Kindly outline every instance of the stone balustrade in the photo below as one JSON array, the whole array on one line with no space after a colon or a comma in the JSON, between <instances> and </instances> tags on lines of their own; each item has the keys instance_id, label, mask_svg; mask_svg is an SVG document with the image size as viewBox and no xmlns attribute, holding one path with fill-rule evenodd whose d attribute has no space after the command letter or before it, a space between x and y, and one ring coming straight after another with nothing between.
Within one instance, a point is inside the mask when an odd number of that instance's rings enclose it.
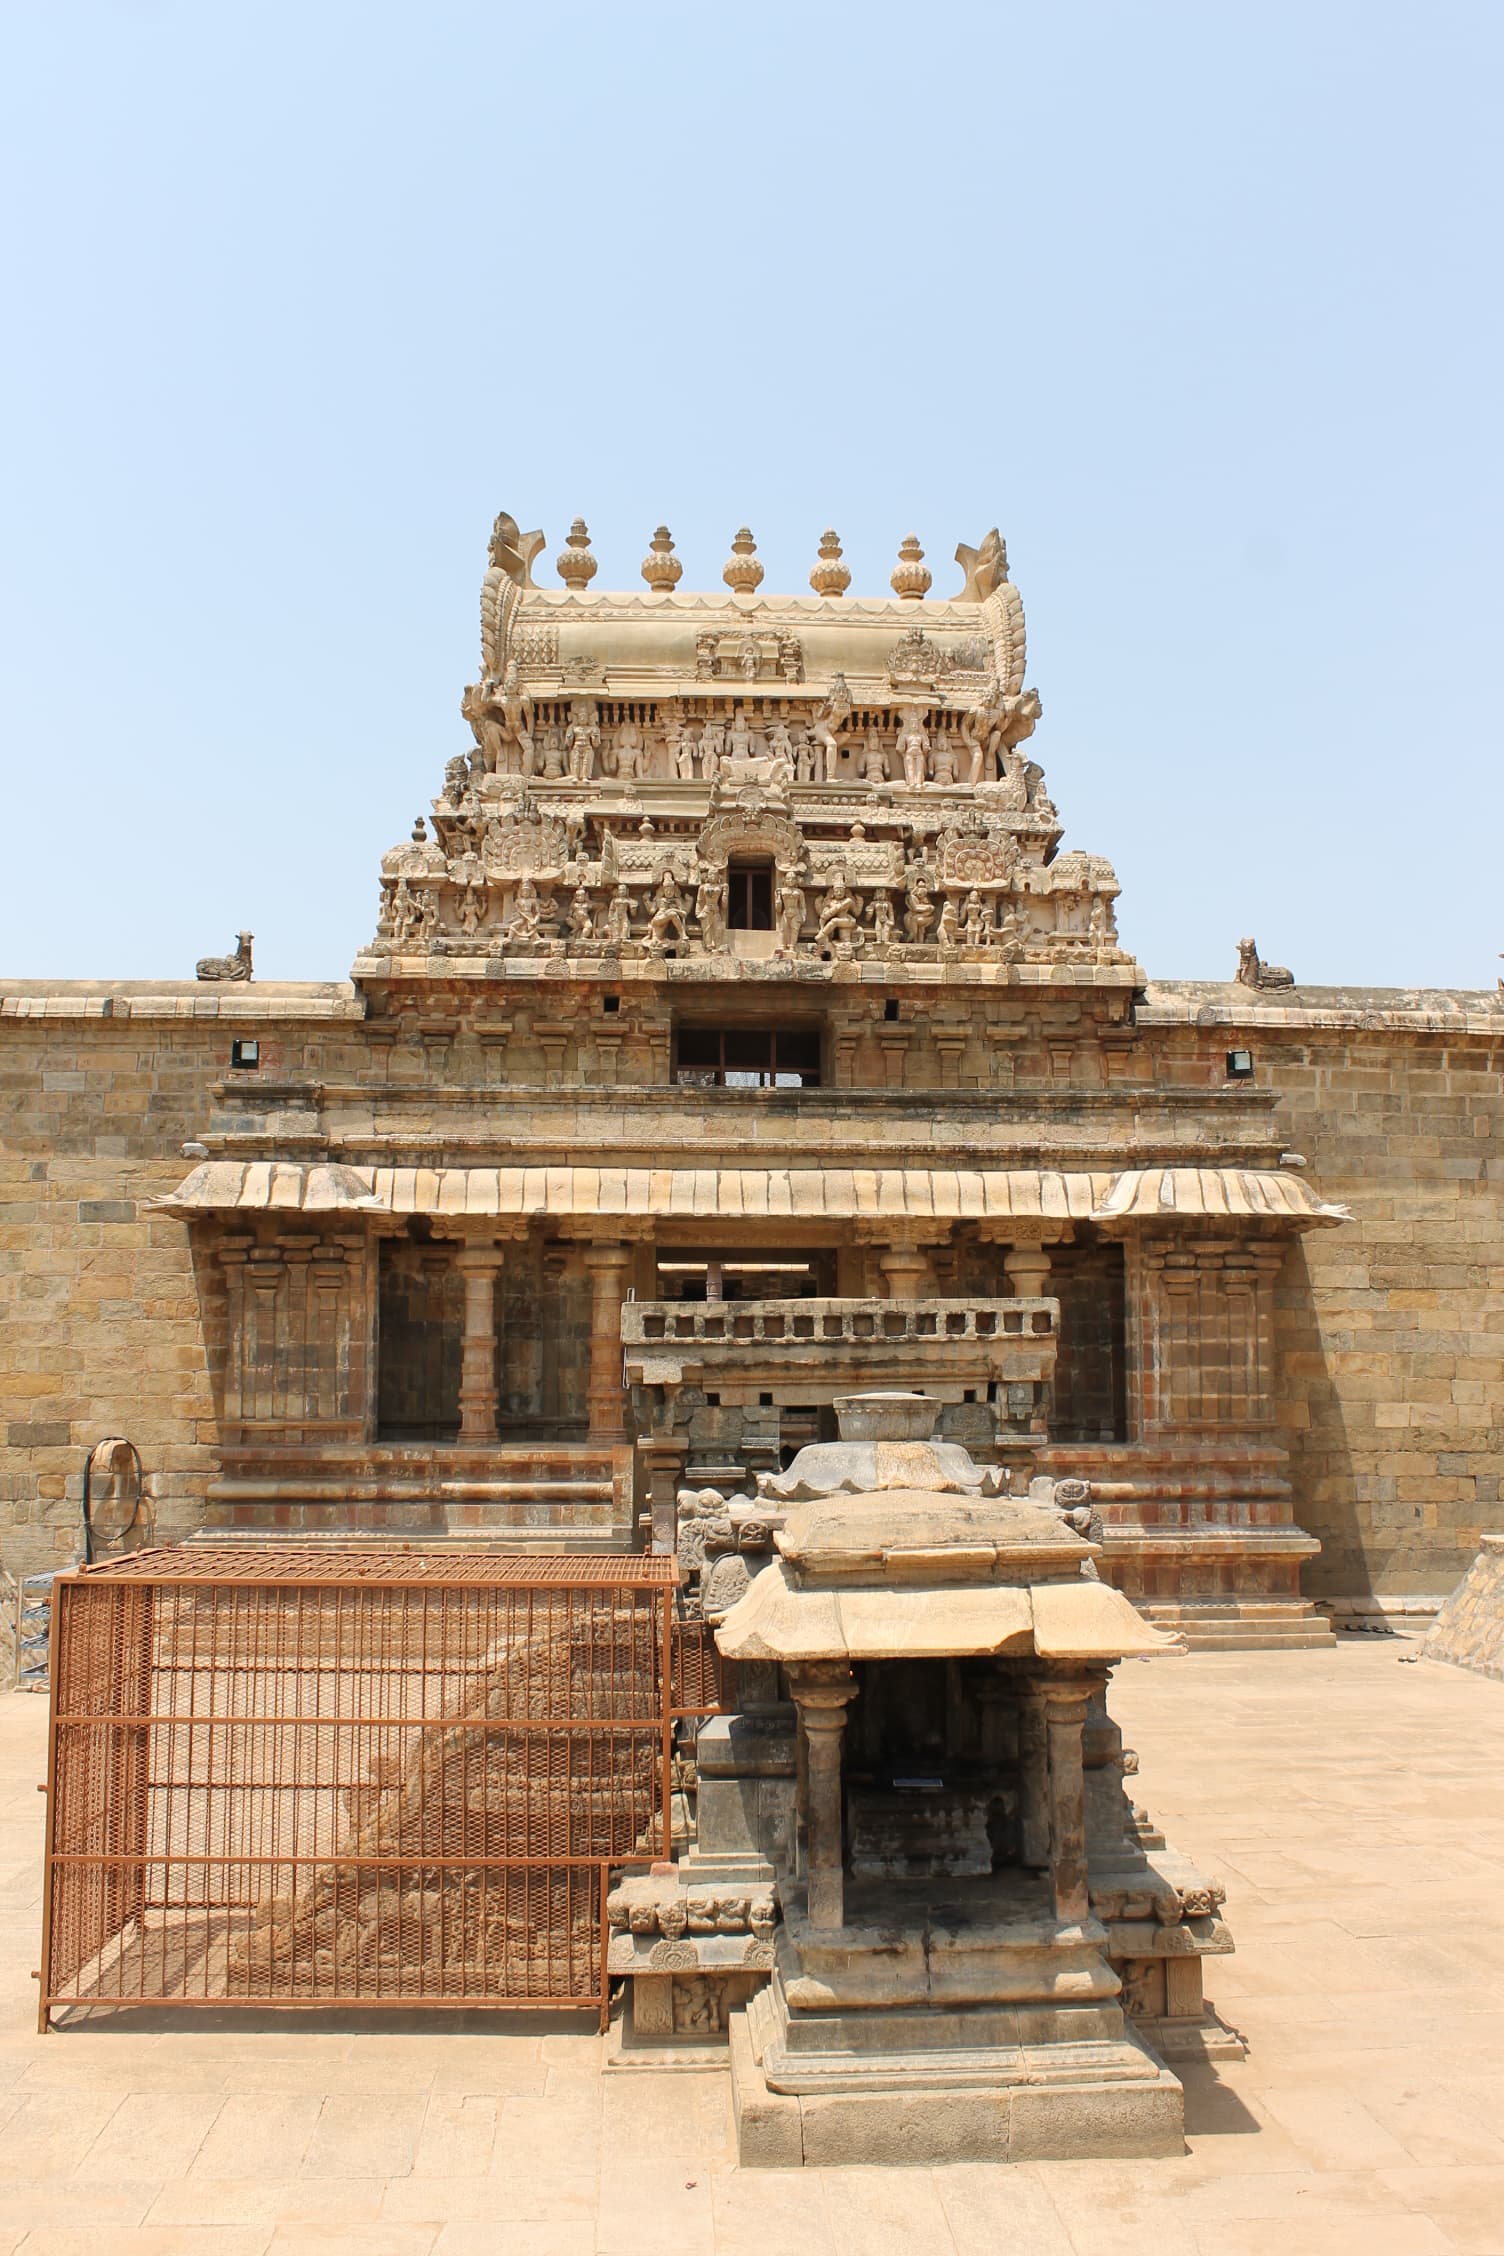
<instances>
[{"instance_id":1,"label":"stone balustrade","mask_svg":"<svg viewBox=\"0 0 1504 2256\"><path fill-rule=\"evenodd\" d=\"M743 1345L818 1354L832 1345L839 1351L856 1342L882 1342L900 1356L909 1348L927 1349L949 1342L977 1343L1053 1339L1058 1323L1058 1303L1049 1299L808 1299L725 1302L637 1301L622 1305L621 1334L624 1346L660 1344L691 1349L735 1349Z\"/></svg>"}]
</instances>

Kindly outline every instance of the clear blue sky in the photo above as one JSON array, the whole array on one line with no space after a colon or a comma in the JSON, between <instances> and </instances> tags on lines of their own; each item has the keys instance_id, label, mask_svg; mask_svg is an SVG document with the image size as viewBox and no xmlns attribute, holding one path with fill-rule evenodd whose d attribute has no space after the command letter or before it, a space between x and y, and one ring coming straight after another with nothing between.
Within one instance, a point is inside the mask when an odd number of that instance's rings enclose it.
<instances>
[{"instance_id":1,"label":"clear blue sky","mask_svg":"<svg viewBox=\"0 0 1504 2256\"><path fill-rule=\"evenodd\" d=\"M1116 859L1124 938L1157 976L1229 976L1241 933L1309 981L1492 987L1504 938L1500 883L1500 117L1504 7L1489 4L1266 4L721 5L162 0L13 0L0 25L0 198L6 315L0 705L8 789L0 973L178 977L249 924L265 977L340 977L374 925L378 852L405 834L460 748L487 528L501 506L558 541L583 511L607 585L632 585L652 527L670 522L691 584L715 586L735 527L752 525L774 589L802 589L823 526L841 530L858 592L884 590L900 536L917 530L945 591L955 544L999 522L1025 602L1044 720L1034 741L1073 843Z\"/></svg>"}]
</instances>

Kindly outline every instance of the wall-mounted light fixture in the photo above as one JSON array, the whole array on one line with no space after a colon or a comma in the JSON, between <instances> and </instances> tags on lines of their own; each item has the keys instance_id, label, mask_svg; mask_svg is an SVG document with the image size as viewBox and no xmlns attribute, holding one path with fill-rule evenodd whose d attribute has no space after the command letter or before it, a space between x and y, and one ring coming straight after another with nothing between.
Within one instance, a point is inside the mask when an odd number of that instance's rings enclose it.
<instances>
[{"instance_id":1,"label":"wall-mounted light fixture","mask_svg":"<svg viewBox=\"0 0 1504 2256\"><path fill-rule=\"evenodd\" d=\"M1230 1079L1243 1079L1252 1078L1254 1071L1254 1061L1252 1052L1244 1048L1226 1052L1225 1066L1226 1076Z\"/></svg>"},{"instance_id":2,"label":"wall-mounted light fixture","mask_svg":"<svg viewBox=\"0 0 1504 2256\"><path fill-rule=\"evenodd\" d=\"M232 1069L245 1070L259 1070L260 1060L259 1041L254 1039L234 1039L231 1044L230 1064Z\"/></svg>"}]
</instances>

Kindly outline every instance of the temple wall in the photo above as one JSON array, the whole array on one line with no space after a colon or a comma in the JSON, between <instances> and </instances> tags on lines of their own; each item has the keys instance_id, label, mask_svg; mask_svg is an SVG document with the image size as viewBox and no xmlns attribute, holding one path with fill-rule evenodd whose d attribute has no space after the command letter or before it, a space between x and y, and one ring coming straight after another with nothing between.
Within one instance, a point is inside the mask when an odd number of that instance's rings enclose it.
<instances>
[{"instance_id":1,"label":"temple wall","mask_svg":"<svg viewBox=\"0 0 1504 2256\"><path fill-rule=\"evenodd\" d=\"M1276 1337L1283 1436L1292 1451L1297 1517L1325 1545L1306 1582L1316 1595L1444 1593L1467 1571L1482 1532L1497 1526L1504 1369L1504 1188L1498 1149L1504 1017L1494 1038L1480 998L1467 998L1467 1026L1450 1029L1356 996L1334 1010L1238 1008L1235 995L1162 987L1106 1061L1083 1042L1068 1078L1084 1088L1141 1085L1145 1120L1154 1090L1205 1091L1205 1138L1215 1135L1229 1046L1253 1047L1256 1086L1279 1091L1278 1132L1306 1157L1322 1197L1351 1205L1354 1224L1312 1233L1291 1248L1278 1280ZM361 1019L350 989L252 987L212 996L136 993L103 1016L105 989L10 985L0 1021L0 1312L0 1561L27 1572L76 1553L83 1451L104 1433L123 1432L141 1447L159 1537L198 1523L216 1435L206 1339L186 1227L145 1209L188 1171L181 1146L202 1133L235 1036L261 1040L261 1076L348 1084L419 1078L424 1068ZM585 1371L588 1283L571 1259L544 1282L558 1349L505 1361L501 1391L516 1409L533 1388L544 1418L564 1412ZM969 1052L933 1058L919 1038L905 1046L903 1086L934 1086L941 1101L927 1123L943 1144L961 1133L943 1112L945 1086L977 1087ZM700 1100L690 1093L652 1116L666 1149L707 1146ZM871 1107L859 1124L873 1148L916 1137L916 1111ZM569 1055L549 1062L555 1092L537 1110L569 1135ZM1008 1055L1009 1120L1028 1106L1026 1044ZM770 1147L793 1148L797 1097L766 1116ZM1072 1164L1089 1164L1089 1123L1075 1121ZM623 1131L632 1105L625 1087L607 1132ZM440 1074L470 1078L446 1044ZM1084 1427L1107 1418L1108 1405L1082 1403ZM839 1089L813 1100L835 1116ZM518 1078L533 1079L532 1061L518 1053ZM476 1077L496 1075L477 1050ZM606 1073L586 1058L582 1078Z\"/></svg>"}]
</instances>

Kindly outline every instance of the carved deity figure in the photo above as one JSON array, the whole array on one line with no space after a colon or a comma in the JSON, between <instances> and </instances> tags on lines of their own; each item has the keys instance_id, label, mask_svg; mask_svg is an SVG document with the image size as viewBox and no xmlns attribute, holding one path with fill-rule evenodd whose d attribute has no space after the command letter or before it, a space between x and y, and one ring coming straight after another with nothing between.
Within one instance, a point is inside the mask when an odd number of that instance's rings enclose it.
<instances>
[{"instance_id":1,"label":"carved deity figure","mask_svg":"<svg viewBox=\"0 0 1504 2256\"><path fill-rule=\"evenodd\" d=\"M871 906L871 916L874 945L885 950L893 944L896 928L896 921L890 891L885 886L879 888L874 895Z\"/></svg>"},{"instance_id":2,"label":"carved deity figure","mask_svg":"<svg viewBox=\"0 0 1504 2256\"><path fill-rule=\"evenodd\" d=\"M747 721L745 707L738 704L735 710L727 741L728 759L733 766L746 762L754 756L754 741Z\"/></svg>"},{"instance_id":3,"label":"carved deity figure","mask_svg":"<svg viewBox=\"0 0 1504 2256\"><path fill-rule=\"evenodd\" d=\"M671 938L681 944L685 942L687 909L682 893L670 870L665 868L660 875L651 905L646 936L650 946L665 946Z\"/></svg>"},{"instance_id":4,"label":"carved deity figure","mask_svg":"<svg viewBox=\"0 0 1504 2256\"><path fill-rule=\"evenodd\" d=\"M771 764L769 774L769 782L776 786L791 783L795 776L794 748L787 725L780 719L774 723L768 731L766 741Z\"/></svg>"},{"instance_id":5,"label":"carved deity figure","mask_svg":"<svg viewBox=\"0 0 1504 2256\"><path fill-rule=\"evenodd\" d=\"M469 764L463 755L446 760L444 795L452 806L458 806L465 796L469 781Z\"/></svg>"},{"instance_id":6,"label":"carved deity figure","mask_svg":"<svg viewBox=\"0 0 1504 2256\"><path fill-rule=\"evenodd\" d=\"M636 781L642 773L644 757L643 735L629 713L620 723L615 733L614 753L617 776L623 780Z\"/></svg>"},{"instance_id":7,"label":"carved deity figure","mask_svg":"<svg viewBox=\"0 0 1504 2256\"><path fill-rule=\"evenodd\" d=\"M928 736L917 713L906 715L900 725L898 747L902 763L905 784L911 788L918 788L926 782L928 766Z\"/></svg>"},{"instance_id":8,"label":"carved deity figure","mask_svg":"<svg viewBox=\"0 0 1504 2256\"><path fill-rule=\"evenodd\" d=\"M703 873L696 891L695 912L704 946L711 952L720 951L725 939L728 890L724 875L711 870Z\"/></svg>"},{"instance_id":9,"label":"carved deity figure","mask_svg":"<svg viewBox=\"0 0 1504 2256\"><path fill-rule=\"evenodd\" d=\"M1011 957L1016 957L1022 951L1025 929L1025 919L1022 904L1016 896L1008 899L999 933L999 943L1002 950Z\"/></svg>"},{"instance_id":10,"label":"carved deity figure","mask_svg":"<svg viewBox=\"0 0 1504 2256\"><path fill-rule=\"evenodd\" d=\"M933 782L938 786L954 786L958 779L958 755L954 740L946 733L941 733L935 743L932 755Z\"/></svg>"},{"instance_id":11,"label":"carved deity figure","mask_svg":"<svg viewBox=\"0 0 1504 2256\"><path fill-rule=\"evenodd\" d=\"M461 932L467 937L474 937L479 931L484 920L485 908L485 894L483 885L465 884L459 888L458 921Z\"/></svg>"},{"instance_id":12,"label":"carved deity figure","mask_svg":"<svg viewBox=\"0 0 1504 2256\"><path fill-rule=\"evenodd\" d=\"M618 880L605 914L605 936L610 944L619 948L630 943L633 936L633 926L630 894L624 881Z\"/></svg>"},{"instance_id":13,"label":"carved deity figure","mask_svg":"<svg viewBox=\"0 0 1504 2256\"><path fill-rule=\"evenodd\" d=\"M756 681L760 671L760 653L758 644L754 636L749 634L743 637L739 654L739 666L742 677L747 681Z\"/></svg>"},{"instance_id":14,"label":"carved deity figure","mask_svg":"<svg viewBox=\"0 0 1504 2256\"><path fill-rule=\"evenodd\" d=\"M792 683L800 680L803 670L803 651L799 637L788 630L778 636L778 661L780 670L785 680Z\"/></svg>"},{"instance_id":15,"label":"carved deity figure","mask_svg":"<svg viewBox=\"0 0 1504 2256\"><path fill-rule=\"evenodd\" d=\"M572 936L579 941L586 942L594 938L594 924L589 893L584 885L580 885L573 894L568 915L569 928Z\"/></svg>"},{"instance_id":16,"label":"carved deity figure","mask_svg":"<svg viewBox=\"0 0 1504 2256\"><path fill-rule=\"evenodd\" d=\"M863 936L860 929L861 906L856 896L848 889L844 869L838 868L832 874L831 884L821 905L815 945L818 949L839 941L859 947Z\"/></svg>"},{"instance_id":17,"label":"carved deity figure","mask_svg":"<svg viewBox=\"0 0 1504 2256\"><path fill-rule=\"evenodd\" d=\"M505 937L511 941L530 941L543 938L545 911L548 906L538 892L531 878L524 878L519 887L512 916L506 928Z\"/></svg>"},{"instance_id":18,"label":"carved deity figure","mask_svg":"<svg viewBox=\"0 0 1504 2256\"><path fill-rule=\"evenodd\" d=\"M859 771L862 782L873 785L884 784L888 781L887 756L880 728L874 724L868 729L859 759Z\"/></svg>"},{"instance_id":19,"label":"carved deity figure","mask_svg":"<svg viewBox=\"0 0 1504 2256\"><path fill-rule=\"evenodd\" d=\"M853 710L851 695L843 673L838 671L833 674L829 696L815 718L815 736L823 759L823 776L817 780L834 780L840 751L839 734L849 721Z\"/></svg>"},{"instance_id":20,"label":"carved deity figure","mask_svg":"<svg viewBox=\"0 0 1504 2256\"><path fill-rule=\"evenodd\" d=\"M710 783L715 783L719 778L725 747L725 730L720 720L713 716L705 721L701 734L700 750L702 778Z\"/></svg>"},{"instance_id":21,"label":"carved deity figure","mask_svg":"<svg viewBox=\"0 0 1504 2256\"><path fill-rule=\"evenodd\" d=\"M713 632L703 631L696 636L696 678L707 680L713 678L718 671L717 638Z\"/></svg>"},{"instance_id":22,"label":"carved deity figure","mask_svg":"<svg viewBox=\"0 0 1504 2256\"><path fill-rule=\"evenodd\" d=\"M525 777L534 774L533 703L522 688L516 660L508 662L502 682L499 702L505 736L509 745L515 748L517 771Z\"/></svg>"},{"instance_id":23,"label":"carved deity figure","mask_svg":"<svg viewBox=\"0 0 1504 2256\"><path fill-rule=\"evenodd\" d=\"M807 732L801 729L793 735L795 759L795 777L800 784L809 784L814 780L815 748Z\"/></svg>"},{"instance_id":24,"label":"carved deity figure","mask_svg":"<svg viewBox=\"0 0 1504 2256\"><path fill-rule=\"evenodd\" d=\"M994 930L987 906L974 887L966 897L963 914L963 928L966 945L973 948L989 946L994 936Z\"/></svg>"},{"instance_id":25,"label":"carved deity figure","mask_svg":"<svg viewBox=\"0 0 1504 2256\"><path fill-rule=\"evenodd\" d=\"M676 722L672 726L670 738L670 749L677 778L684 781L693 781L695 777L695 764L696 746L693 734Z\"/></svg>"},{"instance_id":26,"label":"carved deity figure","mask_svg":"<svg viewBox=\"0 0 1504 2256\"><path fill-rule=\"evenodd\" d=\"M570 721L564 736L564 753L569 773L574 780L584 782L592 779L601 738L596 702L592 699L577 699L572 702Z\"/></svg>"},{"instance_id":27,"label":"carved deity figure","mask_svg":"<svg viewBox=\"0 0 1504 2256\"><path fill-rule=\"evenodd\" d=\"M792 953L798 945L807 915L807 898L799 879L800 873L794 872L779 887L777 902L779 942L785 952Z\"/></svg>"},{"instance_id":28,"label":"carved deity figure","mask_svg":"<svg viewBox=\"0 0 1504 2256\"><path fill-rule=\"evenodd\" d=\"M958 916L954 895L946 894L943 900L936 930L936 941L942 949L951 950L958 946L960 937Z\"/></svg>"},{"instance_id":29,"label":"carved deity figure","mask_svg":"<svg viewBox=\"0 0 1504 2256\"><path fill-rule=\"evenodd\" d=\"M975 710L962 713L960 720L960 747L964 762L964 782L971 787L979 784L984 778L986 754L985 738L981 732L981 717Z\"/></svg>"},{"instance_id":30,"label":"carved deity figure","mask_svg":"<svg viewBox=\"0 0 1504 2256\"><path fill-rule=\"evenodd\" d=\"M550 726L544 733L541 773L542 780L551 781L561 780L565 772L565 760L560 731Z\"/></svg>"},{"instance_id":31,"label":"carved deity figure","mask_svg":"<svg viewBox=\"0 0 1504 2256\"><path fill-rule=\"evenodd\" d=\"M910 864L907 876L904 927L906 938L913 945L923 944L936 920L928 870L921 861Z\"/></svg>"}]
</instances>

